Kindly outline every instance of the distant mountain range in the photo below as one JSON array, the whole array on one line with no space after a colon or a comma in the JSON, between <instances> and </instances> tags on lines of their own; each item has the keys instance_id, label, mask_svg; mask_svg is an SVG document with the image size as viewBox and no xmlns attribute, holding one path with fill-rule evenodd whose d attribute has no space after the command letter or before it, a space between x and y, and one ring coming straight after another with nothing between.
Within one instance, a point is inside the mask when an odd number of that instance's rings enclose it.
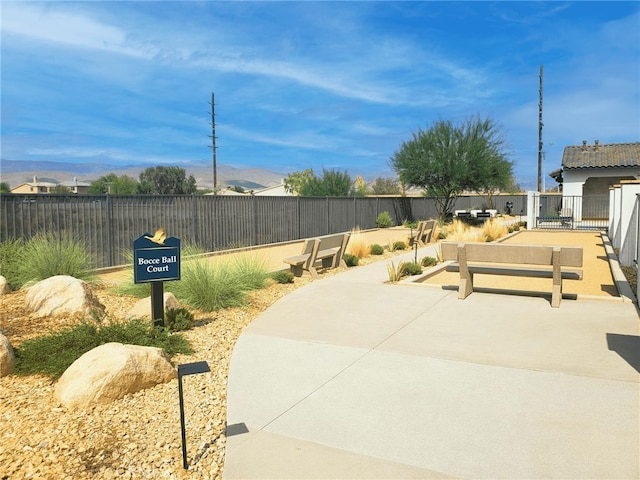
<instances>
[{"instance_id":1,"label":"distant mountain range","mask_svg":"<svg viewBox=\"0 0 640 480\"><path fill-rule=\"evenodd\" d=\"M66 162L44 161L25 161L7 160L1 159L0 164L0 181L8 183L13 188L23 183L33 181L34 176L40 178L55 179L62 182L76 179L80 182L90 183L112 172L118 176L126 175L138 180L141 172L150 167L149 165L121 165L107 168L104 164L94 164L88 163L78 164ZM242 169L218 164L216 170L218 187L237 186L255 190L280 184L287 175L262 169ZM185 169L187 177L193 174L199 189L213 189L213 167L200 165L178 166Z\"/></svg>"}]
</instances>

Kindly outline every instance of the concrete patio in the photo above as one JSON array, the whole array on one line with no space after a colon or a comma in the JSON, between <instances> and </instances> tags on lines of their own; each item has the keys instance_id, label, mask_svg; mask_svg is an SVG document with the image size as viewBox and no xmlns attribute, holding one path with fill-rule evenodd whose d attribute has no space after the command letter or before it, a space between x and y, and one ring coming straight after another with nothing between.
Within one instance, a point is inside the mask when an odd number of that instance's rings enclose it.
<instances>
[{"instance_id":1,"label":"concrete patio","mask_svg":"<svg viewBox=\"0 0 640 480\"><path fill-rule=\"evenodd\" d=\"M559 309L550 307L549 298L473 292L466 300L457 300L457 292L430 287L384 284L388 278L386 261L316 280L276 302L245 330L236 345L230 367L228 390L228 432L224 479L291 478L640 478L640 326L635 304L626 300L564 299ZM433 245L419 249L418 257L436 254Z\"/></svg>"}]
</instances>

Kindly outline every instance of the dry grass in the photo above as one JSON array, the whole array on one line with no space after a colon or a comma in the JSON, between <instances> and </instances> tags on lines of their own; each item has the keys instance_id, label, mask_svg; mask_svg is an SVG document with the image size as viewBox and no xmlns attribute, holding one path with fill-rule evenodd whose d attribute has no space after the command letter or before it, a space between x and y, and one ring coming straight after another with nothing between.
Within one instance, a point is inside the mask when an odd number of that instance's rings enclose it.
<instances>
[{"instance_id":1,"label":"dry grass","mask_svg":"<svg viewBox=\"0 0 640 480\"><path fill-rule=\"evenodd\" d=\"M482 227L472 227L460 220L454 219L451 224L441 227L446 234L446 241L467 242L489 242L508 235L508 228L502 224L501 220L497 218L491 218L484 223Z\"/></svg>"},{"instance_id":2,"label":"dry grass","mask_svg":"<svg viewBox=\"0 0 640 480\"><path fill-rule=\"evenodd\" d=\"M353 255L359 258L367 258L370 254L370 247L365 240L364 236L359 228L354 228L351 232L351 236L345 253Z\"/></svg>"},{"instance_id":3,"label":"dry grass","mask_svg":"<svg viewBox=\"0 0 640 480\"><path fill-rule=\"evenodd\" d=\"M503 237L508 234L508 228L499 219L494 217L495 218L491 218L484 223L482 232L484 236L485 241L490 242Z\"/></svg>"}]
</instances>

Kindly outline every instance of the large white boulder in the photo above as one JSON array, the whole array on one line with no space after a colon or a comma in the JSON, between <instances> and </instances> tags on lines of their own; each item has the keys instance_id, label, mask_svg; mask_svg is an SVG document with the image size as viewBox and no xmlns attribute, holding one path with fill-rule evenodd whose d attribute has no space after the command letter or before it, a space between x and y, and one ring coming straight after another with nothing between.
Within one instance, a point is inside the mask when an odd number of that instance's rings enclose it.
<instances>
[{"instance_id":1,"label":"large white boulder","mask_svg":"<svg viewBox=\"0 0 640 480\"><path fill-rule=\"evenodd\" d=\"M15 365L15 358L13 349L7 337L0 333L0 378L8 375L12 373L14 369Z\"/></svg>"},{"instance_id":2,"label":"large white boulder","mask_svg":"<svg viewBox=\"0 0 640 480\"><path fill-rule=\"evenodd\" d=\"M151 319L151 298L150 296L138 301L128 312L126 318L129 319L135 318L142 319ZM180 305L174 294L170 292L164 292L163 296L164 308L165 310L169 308L180 308Z\"/></svg>"},{"instance_id":3,"label":"large white boulder","mask_svg":"<svg viewBox=\"0 0 640 480\"><path fill-rule=\"evenodd\" d=\"M89 284L79 279L70 276L58 275L38 282L29 288L25 300L25 310L30 313L34 313L38 316L59 316L79 313L88 316L96 316L100 318L105 317L105 308L93 293Z\"/></svg>"},{"instance_id":4,"label":"large white boulder","mask_svg":"<svg viewBox=\"0 0 640 480\"><path fill-rule=\"evenodd\" d=\"M161 349L157 348L117 343L107 343L91 350L80 357L66 370L56 384L54 395L61 404L69 408L82 407L94 404L104 404L123 397L127 394L168 382L177 376L177 372Z\"/></svg>"},{"instance_id":5,"label":"large white boulder","mask_svg":"<svg viewBox=\"0 0 640 480\"><path fill-rule=\"evenodd\" d=\"M6 294L11 292L11 288L5 276L0 275L0 295Z\"/></svg>"}]
</instances>

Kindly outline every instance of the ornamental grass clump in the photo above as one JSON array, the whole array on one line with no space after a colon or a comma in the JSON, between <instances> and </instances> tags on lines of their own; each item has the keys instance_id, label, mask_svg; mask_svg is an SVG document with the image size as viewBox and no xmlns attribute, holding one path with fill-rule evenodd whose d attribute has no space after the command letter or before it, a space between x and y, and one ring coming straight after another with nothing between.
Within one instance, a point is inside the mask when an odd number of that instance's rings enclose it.
<instances>
[{"instance_id":1,"label":"ornamental grass clump","mask_svg":"<svg viewBox=\"0 0 640 480\"><path fill-rule=\"evenodd\" d=\"M490 242L503 237L509 233L507 228L499 219L495 218L491 218L485 222L483 226L482 233L486 242Z\"/></svg>"},{"instance_id":2,"label":"ornamental grass clump","mask_svg":"<svg viewBox=\"0 0 640 480\"><path fill-rule=\"evenodd\" d=\"M245 306L248 302L246 291L246 278L238 274L237 269L229 262L212 263L207 259L191 259L182 263L181 281L166 282L166 289L172 292L178 299L193 308L205 311L213 311L230 307Z\"/></svg>"},{"instance_id":3,"label":"ornamental grass clump","mask_svg":"<svg viewBox=\"0 0 640 480\"><path fill-rule=\"evenodd\" d=\"M364 258L369 256L370 252L369 247L365 241L364 237L361 232L360 228L356 228L351 231L351 235L347 246L346 253L354 256L358 258Z\"/></svg>"},{"instance_id":4,"label":"ornamental grass clump","mask_svg":"<svg viewBox=\"0 0 640 480\"><path fill-rule=\"evenodd\" d=\"M24 241L21 239L11 239L0 243L0 272L6 279L12 290L18 289L21 287L19 273L22 260L22 256L24 248Z\"/></svg>"},{"instance_id":5,"label":"ornamental grass clump","mask_svg":"<svg viewBox=\"0 0 640 480\"><path fill-rule=\"evenodd\" d=\"M40 233L25 242L17 241L3 242L2 257L3 274L13 288L20 288L57 275L65 275L86 281L90 281L94 279L92 272L95 264L87 246L84 242L66 234Z\"/></svg>"}]
</instances>

